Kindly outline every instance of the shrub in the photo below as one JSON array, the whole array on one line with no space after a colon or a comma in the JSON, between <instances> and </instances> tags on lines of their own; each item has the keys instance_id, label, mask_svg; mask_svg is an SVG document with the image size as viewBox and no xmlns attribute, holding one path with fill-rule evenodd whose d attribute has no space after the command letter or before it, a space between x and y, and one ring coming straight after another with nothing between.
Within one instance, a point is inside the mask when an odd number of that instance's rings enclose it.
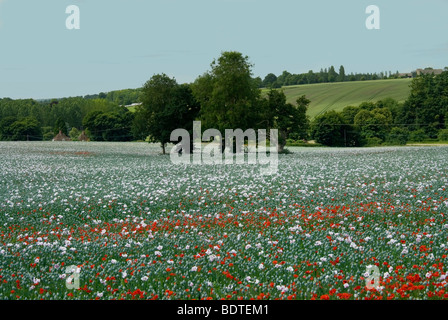
<instances>
[{"instance_id":1,"label":"shrub","mask_svg":"<svg viewBox=\"0 0 448 320\"><path fill-rule=\"evenodd\" d=\"M78 138L81 133L80 132L77 128L73 127L69 133L69 135L72 141L78 141Z\"/></svg>"},{"instance_id":2,"label":"shrub","mask_svg":"<svg viewBox=\"0 0 448 320\"><path fill-rule=\"evenodd\" d=\"M409 138L409 133L407 129L405 128L393 127L388 135L387 142L391 144L398 145L406 145L407 142Z\"/></svg>"},{"instance_id":3,"label":"shrub","mask_svg":"<svg viewBox=\"0 0 448 320\"><path fill-rule=\"evenodd\" d=\"M328 146L345 146L344 132L347 126L341 113L332 110L316 117L313 122L311 128L311 136L319 143Z\"/></svg>"},{"instance_id":4,"label":"shrub","mask_svg":"<svg viewBox=\"0 0 448 320\"><path fill-rule=\"evenodd\" d=\"M421 142L427 139L428 139L428 137L423 129L419 129L415 131L412 131L409 136L409 140L415 142Z\"/></svg>"},{"instance_id":5,"label":"shrub","mask_svg":"<svg viewBox=\"0 0 448 320\"><path fill-rule=\"evenodd\" d=\"M364 144L366 147L370 147L381 146L383 142L383 140L382 139L375 137L371 137L373 138L368 138L366 139Z\"/></svg>"},{"instance_id":6,"label":"shrub","mask_svg":"<svg viewBox=\"0 0 448 320\"><path fill-rule=\"evenodd\" d=\"M448 141L448 129L443 129L441 130L440 130L438 135L438 139L442 141Z\"/></svg>"}]
</instances>

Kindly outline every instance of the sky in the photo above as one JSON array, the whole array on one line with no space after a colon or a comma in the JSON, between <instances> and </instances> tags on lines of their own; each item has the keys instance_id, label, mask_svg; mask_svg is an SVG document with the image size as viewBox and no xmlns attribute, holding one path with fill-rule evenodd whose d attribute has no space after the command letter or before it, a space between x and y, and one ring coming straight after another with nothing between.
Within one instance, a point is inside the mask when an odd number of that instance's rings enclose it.
<instances>
[{"instance_id":1,"label":"sky","mask_svg":"<svg viewBox=\"0 0 448 320\"><path fill-rule=\"evenodd\" d=\"M164 73L174 78L180 83L191 82L210 69L210 63L224 51L238 51L249 57L250 62L254 64L253 75L263 78L269 73L279 75L285 70L292 73L303 73L312 70L316 71L333 65L337 71L342 64L347 72L409 72L423 67L443 68L448 66L448 0L315 0L311 1L291 0L43 0L0 0L0 97L44 99L83 95L122 89L140 87L155 74ZM380 11L380 29L366 29L366 7L376 5ZM66 28L66 7L76 5L80 12L80 29Z\"/></svg>"}]
</instances>

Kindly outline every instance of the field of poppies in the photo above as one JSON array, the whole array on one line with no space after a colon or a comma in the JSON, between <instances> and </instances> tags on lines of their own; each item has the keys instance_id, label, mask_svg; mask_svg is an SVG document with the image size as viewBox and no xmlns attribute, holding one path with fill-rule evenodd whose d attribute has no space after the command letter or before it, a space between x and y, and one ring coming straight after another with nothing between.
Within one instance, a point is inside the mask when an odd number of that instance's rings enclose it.
<instances>
[{"instance_id":1,"label":"field of poppies","mask_svg":"<svg viewBox=\"0 0 448 320\"><path fill-rule=\"evenodd\" d=\"M317 148L290 148L293 154L279 155L279 169L277 175L259 175L256 165L173 165L168 156L159 155L160 147L144 143L7 142L0 144L0 299L172 299L243 299L325 299L447 299L448 235L448 147L418 147L347 149ZM380 274L378 286L366 288L367 266L377 266Z\"/></svg>"}]
</instances>

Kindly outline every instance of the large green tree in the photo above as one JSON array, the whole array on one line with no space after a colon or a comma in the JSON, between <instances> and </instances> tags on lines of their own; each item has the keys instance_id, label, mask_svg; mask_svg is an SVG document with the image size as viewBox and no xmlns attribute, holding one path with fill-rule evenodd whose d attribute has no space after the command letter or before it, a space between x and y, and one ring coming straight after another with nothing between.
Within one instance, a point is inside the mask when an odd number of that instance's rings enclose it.
<instances>
[{"instance_id":1,"label":"large green tree","mask_svg":"<svg viewBox=\"0 0 448 320\"><path fill-rule=\"evenodd\" d=\"M328 81L330 82L334 82L338 79L338 75L335 70L334 66L332 66L329 68L328 75Z\"/></svg>"},{"instance_id":2,"label":"large green tree","mask_svg":"<svg viewBox=\"0 0 448 320\"><path fill-rule=\"evenodd\" d=\"M252 65L249 61L247 56L243 56L240 52L223 52L221 56L211 64L211 70L198 78L192 86L194 95L201 105L201 111L200 116L202 123L204 129L212 128L220 130L222 133L226 129L234 129L238 128L244 130L251 128L255 128L259 119L257 116L257 110L260 103L260 96L261 92L252 79Z\"/></svg>"},{"instance_id":3,"label":"large green tree","mask_svg":"<svg viewBox=\"0 0 448 320\"><path fill-rule=\"evenodd\" d=\"M142 103L142 107L137 109L136 119L133 123L145 128L145 135L150 136L150 141L161 143L162 151L166 155L166 144L170 142L171 133L176 129L184 129L190 132L192 138L192 132L193 122L198 115L200 109L200 105L194 97L190 86L186 84L179 85L174 78L170 78L165 74L156 74L149 80L143 86L141 98Z\"/></svg>"}]
</instances>

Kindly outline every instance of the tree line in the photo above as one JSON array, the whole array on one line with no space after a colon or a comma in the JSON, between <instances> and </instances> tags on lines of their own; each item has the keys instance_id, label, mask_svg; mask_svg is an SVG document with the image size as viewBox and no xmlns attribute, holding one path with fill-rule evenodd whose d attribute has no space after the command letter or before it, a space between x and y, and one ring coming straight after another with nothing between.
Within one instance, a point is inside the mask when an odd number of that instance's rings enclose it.
<instances>
[{"instance_id":1,"label":"tree line","mask_svg":"<svg viewBox=\"0 0 448 320\"><path fill-rule=\"evenodd\" d=\"M297 85L321 83L326 83L350 81L360 81L384 79L396 79L400 77L398 71L394 73L388 71L377 73L353 73L347 74L343 65L340 65L338 73L333 65L328 68L322 69L317 73L310 69L307 73L297 74L293 74L287 71L283 71L281 75L277 76L271 72L262 80L258 78L259 87L264 88L280 88L283 86Z\"/></svg>"},{"instance_id":2,"label":"tree line","mask_svg":"<svg viewBox=\"0 0 448 320\"><path fill-rule=\"evenodd\" d=\"M29 141L50 140L60 131L76 140L82 130L86 130L92 140L103 141L126 141L133 140L132 128L133 114L126 108L105 99L86 99L82 97L74 97L48 101L37 101L30 99L13 100L8 98L0 99L0 139L6 141L29 140Z\"/></svg>"},{"instance_id":3,"label":"tree line","mask_svg":"<svg viewBox=\"0 0 448 320\"><path fill-rule=\"evenodd\" d=\"M274 83L288 83L290 76L286 72L280 77L267 76L260 86L260 78L254 78L249 58L238 52L222 52L220 57L212 62L209 70L198 77L192 84L181 84L164 74L156 74L147 81L142 88L121 90L89 96L37 101L31 99L13 100L8 98L0 99L0 140L50 140L60 131L75 140L83 130L92 141L125 141L149 139L160 143L164 153L172 131L179 128L188 129L191 134L193 120L202 120L202 130L213 128L223 132L227 128L279 130L279 151L283 150L286 144L301 141L314 140L321 144L331 146L359 146L389 144L405 144L408 140L419 141L430 139L446 139L448 122L448 71L436 76L429 74L421 75L412 81L410 97L402 104L390 98L375 102L365 102L358 106L347 106L341 112L331 111L318 116L311 121L306 114L310 101L304 96L298 97L294 103L288 103L282 90L276 89ZM348 81L342 65L337 74L333 67L320 73L325 81ZM137 101L142 103L132 112L124 106ZM260 87L264 85L271 87L263 95ZM308 80L313 73L316 82L321 77L310 71Z\"/></svg>"},{"instance_id":4,"label":"tree line","mask_svg":"<svg viewBox=\"0 0 448 320\"><path fill-rule=\"evenodd\" d=\"M410 95L403 104L389 98L376 102L365 102L357 106L347 106L340 112L330 111L316 117L312 122L309 135L319 143L329 146L372 146L385 144L398 145L404 145L409 141L418 142L430 140L448 141L448 70L438 75L427 74L414 78L412 82Z\"/></svg>"},{"instance_id":5,"label":"tree line","mask_svg":"<svg viewBox=\"0 0 448 320\"><path fill-rule=\"evenodd\" d=\"M137 108L134 122L139 125L140 131L151 137L151 141L160 142L164 153L166 144L170 142L170 136L172 131L179 128L187 129L192 137L193 120L198 119L202 122L202 130L213 129L223 132L227 129L232 128L245 130L250 129L266 129L269 133L270 129L279 129L279 150L282 151L288 139L293 138L300 139L306 136L309 124L309 119L306 114L306 109L310 101L303 96L299 97L294 105L286 102L286 97L282 91L271 89L266 96L262 96L256 80L252 76L252 66L247 57L238 52L223 52L221 56L211 64L211 70L198 77L191 85L180 85L173 79L164 74L155 75L144 85L141 99L142 105ZM227 142L223 140L219 141L224 149Z\"/></svg>"}]
</instances>

